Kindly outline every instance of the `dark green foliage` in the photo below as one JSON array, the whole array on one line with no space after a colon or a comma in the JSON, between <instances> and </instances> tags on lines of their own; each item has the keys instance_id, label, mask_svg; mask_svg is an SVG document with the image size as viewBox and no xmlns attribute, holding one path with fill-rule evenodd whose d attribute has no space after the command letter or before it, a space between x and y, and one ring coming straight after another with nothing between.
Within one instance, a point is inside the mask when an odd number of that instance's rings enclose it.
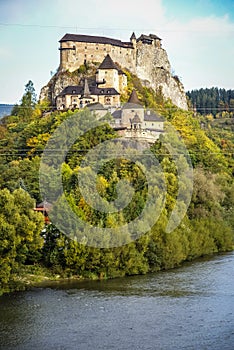
<instances>
[{"instance_id":1,"label":"dark green foliage","mask_svg":"<svg viewBox=\"0 0 234 350\"><path fill-rule=\"evenodd\" d=\"M20 271L21 266L25 264L32 264L38 262L41 256L40 254L40 250L43 244L43 241L40 235L43 225L43 216L33 211L34 202L26 192L21 189L15 190L12 194L6 189L0 191L0 294L5 291L8 291L10 284L16 280L17 275Z\"/></svg>"},{"instance_id":2,"label":"dark green foliage","mask_svg":"<svg viewBox=\"0 0 234 350\"><path fill-rule=\"evenodd\" d=\"M229 90L221 89L213 87L208 89L209 88L204 89L194 90L187 92L187 95L191 102L193 108L196 108L197 112L203 115L210 114L214 116L221 113L225 111L229 113L232 118L234 114L234 90Z\"/></svg>"}]
</instances>

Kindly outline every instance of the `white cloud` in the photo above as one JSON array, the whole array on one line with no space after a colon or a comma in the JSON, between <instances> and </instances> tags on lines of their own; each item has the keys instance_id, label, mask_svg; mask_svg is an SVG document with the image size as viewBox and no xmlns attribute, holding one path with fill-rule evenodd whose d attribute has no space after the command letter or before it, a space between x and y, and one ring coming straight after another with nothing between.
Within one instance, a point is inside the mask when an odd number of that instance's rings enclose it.
<instances>
[{"instance_id":1,"label":"white cloud","mask_svg":"<svg viewBox=\"0 0 234 350\"><path fill-rule=\"evenodd\" d=\"M229 16L219 17L209 17L195 18L186 23L175 21L168 24L164 31L162 31L162 36L171 60L171 64L175 69L177 74L182 77L186 89L198 88L204 86L217 86L229 88L233 88L234 60L231 58L234 57L234 46L232 45L234 29L234 23L230 21Z\"/></svg>"},{"instance_id":2,"label":"white cloud","mask_svg":"<svg viewBox=\"0 0 234 350\"><path fill-rule=\"evenodd\" d=\"M97 7L96 0L87 0L84 7L83 1L69 0L65 2L62 0L57 0L56 16L59 21L65 25L69 24L85 30L87 32L92 32L98 34L103 34L107 35L113 33L119 38L127 40L132 31L140 31L146 29L154 28L156 23L159 27L164 21L164 11L161 0L148 0L146 3L141 0L122 0L116 1L102 0Z\"/></svg>"}]
</instances>

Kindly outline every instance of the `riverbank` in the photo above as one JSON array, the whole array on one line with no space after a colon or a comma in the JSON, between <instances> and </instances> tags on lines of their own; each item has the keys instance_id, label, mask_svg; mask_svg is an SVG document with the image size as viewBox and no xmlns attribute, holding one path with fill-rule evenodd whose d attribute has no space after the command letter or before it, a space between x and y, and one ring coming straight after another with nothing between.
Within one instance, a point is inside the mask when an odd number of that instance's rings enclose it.
<instances>
[{"instance_id":1,"label":"riverbank","mask_svg":"<svg viewBox=\"0 0 234 350\"><path fill-rule=\"evenodd\" d=\"M25 265L20 271L16 276L16 273L9 286L8 290L0 291L0 296L4 294L20 291L25 291L30 289L34 287L42 287L54 282L66 281L77 280L75 281L94 280L99 280L103 279L103 276L99 276L94 274L89 274L89 276L76 275L68 276L64 273L60 274L54 273L48 268L44 267L40 265Z\"/></svg>"},{"instance_id":2,"label":"riverbank","mask_svg":"<svg viewBox=\"0 0 234 350\"><path fill-rule=\"evenodd\" d=\"M63 274L53 273L51 269L44 267L40 265L25 265L21 270L20 274L16 275L10 286L8 291L4 291L1 295L13 292L30 290L32 288L45 288L56 285L67 283L90 281L105 280L116 278L120 278L137 275L144 275L144 273L140 274L125 275L121 274L113 276L108 276L101 274L95 274L93 273L81 275L72 275L68 277L65 272L61 273ZM145 275L157 272L168 271L182 268L190 265L197 262L202 262L211 260L216 257L222 256L234 251L234 246L233 249L225 252L221 252L217 253L204 255L189 261L184 261L179 265L166 269L155 271L149 271Z\"/></svg>"}]
</instances>

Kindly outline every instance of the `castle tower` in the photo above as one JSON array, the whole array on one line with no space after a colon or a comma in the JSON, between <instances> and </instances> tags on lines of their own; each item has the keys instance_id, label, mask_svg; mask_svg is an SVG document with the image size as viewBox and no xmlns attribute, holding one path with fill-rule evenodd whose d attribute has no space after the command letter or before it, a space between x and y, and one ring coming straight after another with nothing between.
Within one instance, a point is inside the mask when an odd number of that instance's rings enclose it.
<instances>
[{"instance_id":1,"label":"castle tower","mask_svg":"<svg viewBox=\"0 0 234 350\"><path fill-rule=\"evenodd\" d=\"M109 54L107 54L105 58L99 67L97 71L96 78L97 82L105 81L105 83L101 86L108 88L114 88L118 91L120 90L119 87L119 69L115 64Z\"/></svg>"},{"instance_id":2,"label":"castle tower","mask_svg":"<svg viewBox=\"0 0 234 350\"><path fill-rule=\"evenodd\" d=\"M123 106L122 111L122 123L129 126L132 125L132 122L131 122L134 118L137 113L138 123L143 123L144 119L144 108L139 100L137 95L136 90L133 90L127 103Z\"/></svg>"},{"instance_id":3,"label":"castle tower","mask_svg":"<svg viewBox=\"0 0 234 350\"><path fill-rule=\"evenodd\" d=\"M158 37L158 36L154 34L150 34L149 37L153 39L154 43L157 48L161 48L162 47L161 42L162 39Z\"/></svg>"},{"instance_id":4,"label":"castle tower","mask_svg":"<svg viewBox=\"0 0 234 350\"><path fill-rule=\"evenodd\" d=\"M90 90L89 88L87 79L85 79L84 85L84 89L82 94L80 98L80 108L86 107L85 106L93 101L93 100L91 96Z\"/></svg>"},{"instance_id":5,"label":"castle tower","mask_svg":"<svg viewBox=\"0 0 234 350\"><path fill-rule=\"evenodd\" d=\"M136 56L137 50L137 39L135 33L133 32L130 38L130 41L133 47L132 53L133 67L130 68L131 71L135 73L136 67L136 58L137 54Z\"/></svg>"},{"instance_id":6,"label":"castle tower","mask_svg":"<svg viewBox=\"0 0 234 350\"><path fill-rule=\"evenodd\" d=\"M133 89L128 101L129 104L134 104L141 105L141 103L138 98L138 96L135 89Z\"/></svg>"},{"instance_id":7,"label":"castle tower","mask_svg":"<svg viewBox=\"0 0 234 350\"><path fill-rule=\"evenodd\" d=\"M133 45L134 49L136 48L136 36L134 32L133 32L130 38L130 40Z\"/></svg>"},{"instance_id":8,"label":"castle tower","mask_svg":"<svg viewBox=\"0 0 234 350\"><path fill-rule=\"evenodd\" d=\"M89 88L87 79L85 79L84 86L84 91L82 97L87 98L91 97L90 96L90 89Z\"/></svg>"}]
</instances>

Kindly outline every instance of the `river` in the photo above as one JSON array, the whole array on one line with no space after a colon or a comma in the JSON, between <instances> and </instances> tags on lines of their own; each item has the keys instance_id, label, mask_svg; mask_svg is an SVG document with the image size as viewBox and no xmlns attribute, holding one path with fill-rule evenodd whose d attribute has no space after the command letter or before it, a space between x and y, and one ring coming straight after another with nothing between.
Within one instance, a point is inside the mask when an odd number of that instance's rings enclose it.
<instances>
[{"instance_id":1,"label":"river","mask_svg":"<svg viewBox=\"0 0 234 350\"><path fill-rule=\"evenodd\" d=\"M120 350L161 350L193 349L202 350L234 350L234 253L221 255L187 264L180 268L164 272L105 281L65 282L54 283L49 286L3 296L0 299L0 349L13 350L68 350L72 349L81 350L109 350L113 349Z\"/></svg>"}]
</instances>

